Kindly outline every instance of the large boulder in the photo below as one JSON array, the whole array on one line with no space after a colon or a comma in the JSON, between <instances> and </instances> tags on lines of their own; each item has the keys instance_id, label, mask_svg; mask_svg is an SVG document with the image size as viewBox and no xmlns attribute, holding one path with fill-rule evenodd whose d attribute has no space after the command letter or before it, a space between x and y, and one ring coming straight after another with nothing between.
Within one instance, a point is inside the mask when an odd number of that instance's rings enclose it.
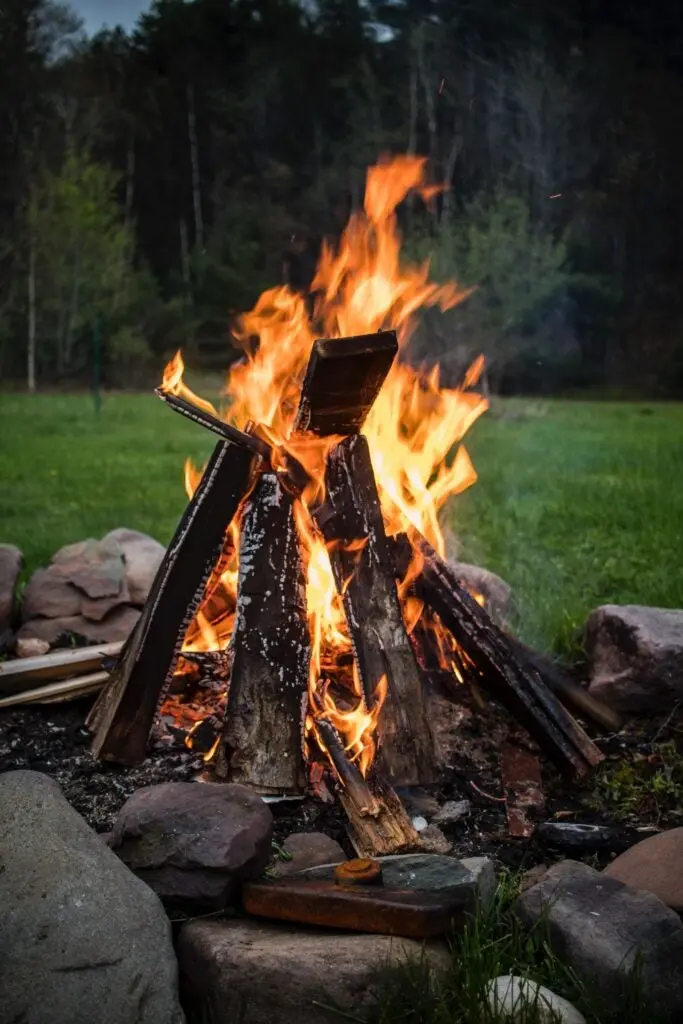
<instances>
[{"instance_id":1,"label":"large boulder","mask_svg":"<svg viewBox=\"0 0 683 1024\"><path fill-rule=\"evenodd\" d=\"M606 605L596 609L589 618L586 629L586 646L590 671L590 693L625 712L660 712L668 709L683 698L683 610L660 609L633 605Z\"/></svg>"},{"instance_id":2,"label":"large boulder","mask_svg":"<svg viewBox=\"0 0 683 1024\"><path fill-rule=\"evenodd\" d=\"M241 881L261 875L270 859L273 824L272 814L261 798L251 790L239 785L190 782L169 782L137 790L122 807L110 838L110 845L120 858L170 906L190 912L197 910L218 910L227 906Z\"/></svg>"},{"instance_id":3,"label":"large boulder","mask_svg":"<svg viewBox=\"0 0 683 1024\"><path fill-rule=\"evenodd\" d=\"M636 844L619 856L605 869L604 874L636 889L646 890L654 894L664 903L679 913L683 913L683 827L679 827L649 837Z\"/></svg>"},{"instance_id":4,"label":"large boulder","mask_svg":"<svg viewBox=\"0 0 683 1024\"><path fill-rule=\"evenodd\" d=\"M16 771L0 777L0 1020L39 1024L181 1024L183 1017L177 1001L177 966L172 946L170 925L158 898L123 865L67 802L55 782L40 773Z\"/></svg>"},{"instance_id":5,"label":"large boulder","mask_svg":"<svg viewBox=\"0 0 683 1024\"><path fill-rule=\"evenodd\" d=\"M184 1002L197 1007L202 1019L217 1024L272 1024L274 1020L281 1024L337 1024L344 1017L333 1011L334 1006L358 1019L373 1003L373 987L378 974L383 969L425 957L436 970L447 965L450 958L445 945L424 946L418 942L381 935L349 934L246 920L196 920L182 925L177 948Z\"/></svg>"},{"instance_id":6,"label":"large boulder","mask_svg":"<svg viewBox=\"0 0 683 1024\"><path fill-rule=\"evenodd\" d=\"M94 643L111 643L126 640L140 616L141 611L128 605L123 605L114 609L101 620L93 621L82 615L48 618L43 617L32 619L21 626L17 633L19 639L38 639L46 641L50 645L54 643L60 635L66 632L74 633L84 637Z\"/></svg>"},{"instance_id":7,"label":"large boulder","mask_svg":"<svg viewBox=\"0 0 683 1024\"><path fill-rule=\"evenodd\" d=\"M165 547L153 538L143 533L125 528L118 528L107 534L103 539L103 543L112 542L117 544L123 555L125 566L125 575L131 602L135 605L143 605L151 588L154 578L165 553Z\"/></svg>"},{"instance_id":8,"label":"large boulder","mask_svg":"<svg viewBox=\"0 0 683 1024\"><path fill-rule=\"evenodd\" d=\"M563 861L553 866L538 883L521 894L516 901L516 911L527 926L542 925L548 929L550 943L559 955L586 983L596 985L604 995L618 1005L628 985L627 974L635 968L639 971L645 997L658 1015L657 1022L682 1020L683 1014L683 925L678 915L650 893L634 889L579 862Z\"/></svg>"},{"instance_id":9,"label":"large boulder","mask_svg":"<svg viewBox=\"0 0 683 1024\"><path fill-rule=\"evenodd\" d=\"M22 553L17 547L7 544L0 544L0 635L11 625L14 612L14 603L16 586L23 563Z\"/></svg>"}]
</instances>

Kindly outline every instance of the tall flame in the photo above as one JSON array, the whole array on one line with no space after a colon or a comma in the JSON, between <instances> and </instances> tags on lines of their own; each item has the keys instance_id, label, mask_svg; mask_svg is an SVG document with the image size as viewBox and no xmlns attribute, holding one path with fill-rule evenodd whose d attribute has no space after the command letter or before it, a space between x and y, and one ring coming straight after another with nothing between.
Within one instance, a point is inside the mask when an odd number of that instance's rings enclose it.
<instances>
[{"instance_id":1,"label":"tall flame","mask_svg":"<svg viewBox=\"0 0 683 1024\"><path fill-rule=\"evenodd\" d=\"M337 248L324 244L312 286L314 309L310 317L305 299L285 286L268 289L238 322L236 337L246 355L231 367L225 389L229 421L242 429L256 422L270 442L292 452L305 465L319 493L323 486L325 455L332 440L302 442L291 435L302 380L315 339L369 334L382 329L396 329L401 347L408 341L418 309L436 305L445 310L462 301L469 293L452 282L438 285L429 279L429 264L402 263L396 208L414 190L428 202L437 189L427 184L425 159L411 156L383 159L368 170L364 208L351 216ZM461 438L487 407L487 401L473 390L484 367L481 357L472 366L459 389L441 388L438 365L426 376L402 361L394 364L371 411L363 431L368 440L388 534L419 531L443 555L444 543L438 515L446 500L475 483L476 473ZM312 649L309 692L309 724L313 729L316 716L328 718L341 734L348 754L365 774L373 761L378 716L385 696L386 682L379 686L372 709L365 706L356 670L344 670L346 697L340 698L329 679L350 661L350 642L340 598L333 578L328 553L308 514L306 492L294 507L307 565L307 600ZM231 524L231 547L213 573L204 601L186 635L184 650L205 650L227 646L232 630L236 605L238 525ZM162 386L215 413L215 409L184 385L182 356L178 352L165 369ZM412 630L421 613L421 605L406 593L414 566L400 589L407 628ZM189 462L186 466L186 488L190 496L202 475Z\"/></svg>"}]
</instances>

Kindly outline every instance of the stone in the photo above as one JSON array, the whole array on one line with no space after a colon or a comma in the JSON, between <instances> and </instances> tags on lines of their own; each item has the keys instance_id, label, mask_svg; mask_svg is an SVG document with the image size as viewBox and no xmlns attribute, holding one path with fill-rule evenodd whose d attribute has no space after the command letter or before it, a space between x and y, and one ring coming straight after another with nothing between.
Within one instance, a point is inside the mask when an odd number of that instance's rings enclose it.
<instances>
[{"instance_id":1,"label":"stone","mask_svg":"<svg viewBox=\"0 0 683 1024\"><path fill-rule=\"evenodd\" d=\"M651 836L637 843L618 857L605 869L604 874L636 889L645 890L654 894L665 904L683 915L683 826Z\"/></svg>"},{"instance_id":2,"label":"stone","mask_svg":"<svg viewBox=\"0 0 683 1024\"><path fill-rule=\"evenodd\" d=\"M606 605L596 609L589 617L586 629L586 645L590 674L589 692L618 710L631 713L644 712L654 713L666 711L683 698L683 610L662 609L631 605L626 606Z\"/></svg>"},{"instance_id":3,"label":"stone","mask_svg":"<svg viewBox=\"0 0 683 1024\"><path fill-rule=\"evenodd\" d=\"M448 854L454 846L437 825L431 824L419 831L420 845L425 852L433 854Z\"/></svg>"},{"instance_id":4,"label":"stone","mask_svg":"<svg viewBox=\"0 0 683 1024\"><path fill-rule=\"evenodd\" d=\"M573 1005L547 988L529 979L508 975L504 975L490 981L486 986L489 1005L496 1015L504 1015L506 1020L515 1021L527 1021L531 1010L535 1010L534 1019L549 1024L586 1024L586 1019Z\"/></svg>"},{"instance_id":5,"label":"stone","mask_svg":"<svg viewBox=\"0 0 683 1024\"><path fill-rule=\"evenodd\" d=\"M523 892L535 885L544 877L548 870L548 865L544 863L540 863L527 870L521 875L520 882L520 890Z\"/></svg>"},{"instance_id":6,"label":"stone","mask_svg":"<svg viewBox=\"0 0 683 1024\"><path fill-rule=\"evenodd\" d=\"M17 771L0 775L0 1005L0 1020L39 1024L181 1024L184 1019L177 1000L177 965L172 945L170 924L157 897L123 865L69 804L54 781L39 772Z\"/></svg>"},{"instance_id":7,"label":"stone","mask_svg":"<svg viewBox=\"0 0 683 1024\"><path fill-rule=\"evenodd\" d=\"M415 831L419 833L423 831L428 827L428 823L427 819L422 816L418 815L411 819L411 823Z\"/></svg>"},{"instance_id":8,"label":"stone","mask_svg":"<svg viewBox=\"0 0 683 1024\"><path fill-rule=\"evenodd\" d=\"M499 626L504 627L509 624L509 620L514 614L514 606L512 588L503 579L487 569L459 561L451 560L450 564L455 571L459 580L466 589L475 596L480 594L484 600L484 605L490 616Z\"/></svg>"},{"instance_id":9,"label":"stone","mask_svg":"<svg viewBox=\"0 0 683 1024\"><path fill-rule=\"evenodd\" d=\"M517 914L525 925L532 927L542 921L552 947L565 963L587 984L598 986L604 997L618 1004L624 993L626 973L638 965L644 994L658 1016L658 1023L664 1020L679 1021L683 1012L683 925L678 915L650 893L634 889L582 863L568 860L555 864L538 883L519 896L515 904Z\"/></svg>"},{"instance_id":10,"label":"stone","mask_svg":"<svg viewBox=\"0 0 683 1024\"><path fill-rule=\"evenodd\" d=\"M8 544L0 544L0 633L11 626L14 615L14 609L15 593L18 580L23 564L23 555L19 548Z\"/></svg>"},{"instance_id":11,"label":"stone","mask_svg":"<svg viewBox=\"0 0 683 1024\"><path fill-rule=\"evenodd\" d=\"M24 592L21 608L21 615L24 622L40 617L52 618L76 616L80 614L82 595L73 585L51 569L37 569L31 577Z\"/></svg>"},{"instance_id":12,"label":"stone","mask_svg":"<svg viewBox=\"0 0 683 1024\"><path fill-rule=\"evenodd\" d=\"M24 623L18 631L17 635L20 640L37 638L52 644L63 632L72 632L83 636L94 643L125 641L135 625L141 613L139 609L123 604L112 611L100 622L93 622L81 615L52 618L35 618Z\"/></svg>"},{"instance_id":13,"label":"stone","mask_svg":"<svg viewBox=\"0 0 683 1024\"><path fill-rule=\"evenodd\" d=\"M188 1005L197 1006L199 1018L215 1024L271 1024L275 1020L280 1024L338 1024L340 1017L331 1007L338 1007L357 1018L373 1006L373 989L378 974L387 968L425 957L433 971L447 968L449 957L445 944L427 944L381 935L353 934L246 920L198 920L185 923L181 928L177 946L182 989Z\"/></svg>"},{"instance_id":14,"label":"stone","mask_svg":"<svg viewBox=\"0 0 683 1024\"><path fill-rule=\"evenodd\" d=\"M121 594L125 576L125 567L122 550L115 541L106 540L98 541L90 539L61 548L52 558L51 567L56 575L71 583L91 599L112 598Z\"/></svg>"},{"instance_id":15,"label":"stone","mask_svg":"<svg viewBox=\"0 0 683 1024\"><path fill-rule=\"evenodd\" d=\"M170 906L189 912L222 909L228 905L241 882L261 875L270 859L273 823L272 814L260 797L251 790L239 785L191 782L170 782L138 789L124 804L114 825L110 845L120 858Z\"/></svg>"},{"instance_id":16,"label":"stone","mask_svg":"<svg viewBox=\"0 0 683 1024\"><path fill-rule=\"evenodd\" d=\"M290 856L292 860L278 860L271 871L275 877L285 877L304 869L343 861L345 857L344 851L340 844L323 833L315 832L311 833L296 833L289 836L283 843L283 851Z\"/></svg>"},{"instance_id":17,"label":"stone","mask_svg":"<svg viewBox=\"0 0 683 1024\"><path fill-rule=\"evenodd\" d=\"M433 823L438 826L453 824L460 821L471 813L471 802L466 799L456 801L447 801L440 807L433 819Z\"/></svg>"},{"instance_id":18,"label":"stone","mask_svg":"<svg viewBox=\"0 0 683 1024\"><path fill-rule=\"evenodd\" d=\"M50 648L49 642L36 638L29 638L23 639L21 638L16 641L14 649L18 658L24 658L41 656L49 652Z\"/></svg>"},{"instance_id":19,"label":"stone","mask_svg":"<svg viewBox=\"0 0 683 1024\"><path fill-rule=\"evenodd\" d=\"M474 907L477 897L489 906L496 889L496 872L492 861L485 857L474 857L461 860L450 856L420 853L383 856L376 858L382 869L382 883L387 887L452 893L465 895L469 904ZM303 879L333 880L336 864L328 864L302 870L296 874Z\"/></svg>"},{"instance_id":20,"label":"stone","mask_svg":"<svg viewBox=\"0 0 683 1024\"><path fill-rule=\"evenodd\" d=\"M617 839L617 835L614 829L608 826L604 826L562 821L549 821L538 824L535 834L537 840L557 849L575 853L582 852L591 852L608 849Z\"/></svg>"},{"instance_id":21,"label":"stone","mask_svg":"<svg viewBox=\"0 0 683 1024\"><path fill-rule=\"evenodd\" d=\"M408 815L422 817L430 821L438 812L440 805L436 797L420 787L396 787L396 793L404 807Z\"/></svg>"},{"instance_id":22,"label":"stone","mask_svg":"<svg viewBox=\"0 0 683 1024\"><path fill-rule=\"evenodd\" d=\"M110 532L103 538L103 542L114 541L122 552L125 565L125 574L131 603L140 606L144 605L157 571L165 553L165 547L153 538L143 533L125 528L119 528Z\"/></svg>"}]
</instances>

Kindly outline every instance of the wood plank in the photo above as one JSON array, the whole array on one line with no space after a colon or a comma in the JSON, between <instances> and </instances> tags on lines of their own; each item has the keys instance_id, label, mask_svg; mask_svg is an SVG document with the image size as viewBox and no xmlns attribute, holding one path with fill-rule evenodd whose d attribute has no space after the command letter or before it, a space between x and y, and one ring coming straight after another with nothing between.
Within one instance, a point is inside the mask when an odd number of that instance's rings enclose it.
<instances>
[{"instance_id":1,"label":"wood plank","mask_svg":"<svg viewBox=\"0 0 683 1024\"><path fill-rule=\"evenodd\" d=\"M81 648L57 650L38 656L15 659L0 663L0 694L16 694L28 689L34 689L40 684L92 673L100 671L107 660L119 656L123 646L122 642L98 644Z\"/></svg>"},{"instance_id":2,"label":"wood plank","mask_svg":"<svg viewBox=\"0 0 683 1024\"><path fill-rule=\"evenodd\" d=\"M380 715L379 732L382 773L392 785L426 784L435 780L437 773L433 738L429 724L421 674L403 620L367 441L362 435L352 435L341 442L329 453L326 474L326 505L317 513L317 521L328 547L337 588L341 593L367 708L373 708L380 680L385 676L387 683L387 697Z\"/></svg>"},{"instance_id":3,"label":"wood plank","mask_svg":"<svg viewBox=\"0 0 683 1024\"><path fill-rule=\"evenodd\" d=\"M92 746L93 753L102 759L133 765L144 761L149 734L158 705L172 677L186 630L200 603L206 584L226 542L227 530L249 488L253 455L244 448L221 441L216 446L194 495L188 505L158 570L140 619L125 645L108 683L86 721L94 736Z\"/></svg>"},{"instance_id":4,"label":"wood plank","mask_svg":"<svg viewBox=\"0 0 683 1024\"><path fill-rule=\"evenodd\" d=\"M293 499L274 473L263 474L244 506L241 525L237 611L231 645L232 664L225 724L216 762L216 776L255 787L263 793L304 793L306 785L303 757L303 724L308 685L310 642L306 615L305 576L293 510Z\"/></svg>"},{"instance_id":5,"label":"wood plank","mask_svg":"<svg viewBox=\"0 0 683 1024\"><path fill-rule=\"evenodd\" d=\"M321 436L346 436L360 431L399 350L395 331L383 331L378 333L347 338L318 340L313 347L302 389L299 408L294 430L298 432L308 432Z\"/></svg>"},{"instance_id":6,"label":"wood plank","mask_svg":"<svg viewBox=\"0 0 683 1024\"><path fill-rule=\"evenodd\" d=\"M99 692L110 677L105 670L68 679L61 679L27 690L9 695L0 699L0 708L7 708L21 704L40 703L56 703L72 700Z\"/></svg>"}]
</instances>

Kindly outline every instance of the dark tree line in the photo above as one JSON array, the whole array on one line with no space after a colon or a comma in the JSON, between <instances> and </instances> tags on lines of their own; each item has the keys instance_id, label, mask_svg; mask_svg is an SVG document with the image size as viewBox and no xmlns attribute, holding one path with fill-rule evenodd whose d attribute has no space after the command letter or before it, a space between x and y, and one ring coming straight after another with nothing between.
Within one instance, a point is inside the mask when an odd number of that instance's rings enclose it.
<instances>
[{"instance_id":1,"label":"dark tree line","mask_svg":"<svg viewBox=\"0 0 683 1024\"><path fill-rule=\"evenodd\" d=\"M401 213L407 248L413 256L431 255L435 273L480 286L471 301L446 316L426 316L414 341L413 355L458 367L479 349L488 353L494 383L524 391L592 386L672 394L683 392L683 293L681 275L683 132L683 13L677 0L569 0L565 3L415 0L156 0L131 34L118 30L86 39L69 9L48 0L5 0L0 7L0 375L40 382L85 380L91 371L95 339L99 337L109 383L136 383L179 343L206 367L224 368L231 355L228 330L231 316L249 307L262 289L277 282L306 287L322 237L338 234L350 211L362 202L365 168L385 151L428 155L431 176L451 186L431 209L409 201Z\"/></svg>"}]
</instances>

